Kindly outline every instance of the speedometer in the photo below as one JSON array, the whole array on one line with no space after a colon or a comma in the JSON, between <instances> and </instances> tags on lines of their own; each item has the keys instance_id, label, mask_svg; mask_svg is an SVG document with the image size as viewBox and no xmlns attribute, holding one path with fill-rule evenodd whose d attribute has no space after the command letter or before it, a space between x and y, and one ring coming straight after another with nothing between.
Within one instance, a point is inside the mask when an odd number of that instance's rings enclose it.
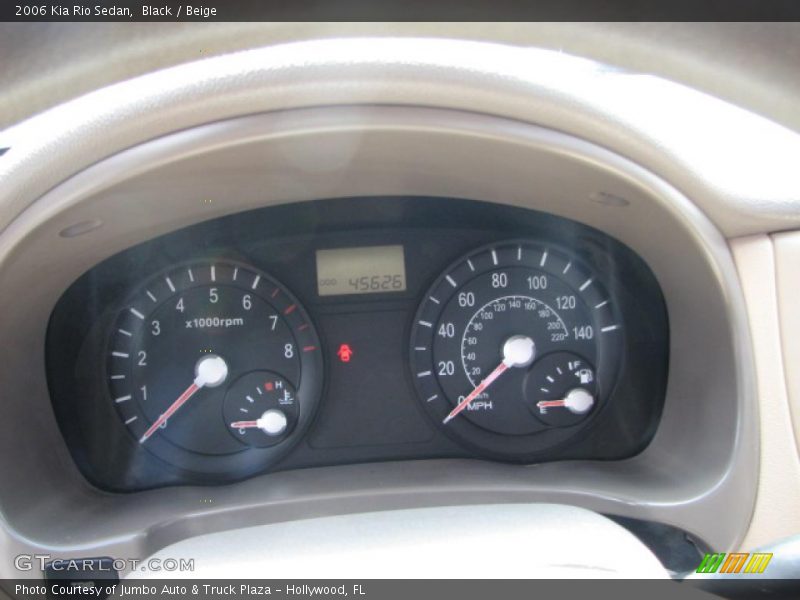
<instances>
[{"instance_id":1,"label":"speedometer","mask_svg":"<svg viewBox=\"0 0 800 600\"><path fill-rule=\"evenodd\" d=\"M574 255L562 249L525 242L505 242L479 249L457 261L428 290L414 320L411 343L412 375L423 406L440 427L464 444L494 456L514 460L527 460L577 434L602 409L616 378L621 354L623 324L614 301L603 284L603 277Z\"/></svg>"}]
</instances>

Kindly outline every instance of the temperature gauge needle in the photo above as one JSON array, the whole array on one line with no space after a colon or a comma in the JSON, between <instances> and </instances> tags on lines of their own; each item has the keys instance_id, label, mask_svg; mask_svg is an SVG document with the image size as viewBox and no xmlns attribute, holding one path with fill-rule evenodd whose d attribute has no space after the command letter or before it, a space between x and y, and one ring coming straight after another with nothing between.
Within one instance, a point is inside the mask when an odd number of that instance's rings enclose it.
<instances>
[{"instance_id":1,"label":"temperature gauge needle","mask_svg":"<svg viewBox=\"0 0 800 600\"><path fill-rule=\"evenodd\" d=\"M233 429L239 429L258 428L264 433L269 436L276 436L282 434L288 428L288 419L283 411L276 409L271 409L264 412L258 420L240 421L231 422L230 427Z\"/></svg>"},{"instance_id":2,"label":"temperature gauge needle","mask_svg":"<svg viewBox=\"0 0 800 600\"><path fill-rule=\"evenodd\" d=\"M215 387L223 383L227 377L228 371L227 364L220 356L210 355L201 359L195 367L196 376L193 382L147 430L139 440L140 444L148 440L152 435L156 431L199 390L204 387Z\"/></svg>"},{"instance_id":3,"label":"temperature gauge needle","mask_svg":"<svg viewBox=\"0 0 800 600\"><path fill-rule=\"evenodd\" d=\"M459 414L477 397L511 367L524 367L530 365L535 357L535 345L532 339L526 336L513 336L506 341L503 346L503 361L484 379L451 411L443 421L445 425Z\"/></svg>"}]
</instances>

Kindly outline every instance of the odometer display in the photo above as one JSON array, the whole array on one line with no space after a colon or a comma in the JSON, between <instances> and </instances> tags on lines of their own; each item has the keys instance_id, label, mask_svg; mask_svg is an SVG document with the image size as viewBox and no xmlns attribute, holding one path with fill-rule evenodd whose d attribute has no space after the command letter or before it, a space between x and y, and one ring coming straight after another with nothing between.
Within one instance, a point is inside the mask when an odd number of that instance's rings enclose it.
<instances>
[{"instance_id":1,"label":"odometer display","mask_svg":"<svg viewBox=\"0 0 800 600\"><path fill-rule=\"evenodd\" d=\"M527 243L508 242L483 248L463 258L442 274L426 294L415 319L411 343L412 374L425 409L445 431L466 444L500 457L523 460L572 436L603 406L617 374L622 340L622 322L600 276L573 255L556 248ZM555 356L568 357L557 363L547 357Z\"/></svg>"},{"instance_id":2,"label":"odometer display","mask_svg":"<svg viewBox=\"0 0 800 600\"><path fill-rule=\"evenodd\" d=\"M379 246L317 250L316 255L318 295L323 296L401 292L406 290L406 272L403 246L399 245Z\"/></svg>"}]
</instances>

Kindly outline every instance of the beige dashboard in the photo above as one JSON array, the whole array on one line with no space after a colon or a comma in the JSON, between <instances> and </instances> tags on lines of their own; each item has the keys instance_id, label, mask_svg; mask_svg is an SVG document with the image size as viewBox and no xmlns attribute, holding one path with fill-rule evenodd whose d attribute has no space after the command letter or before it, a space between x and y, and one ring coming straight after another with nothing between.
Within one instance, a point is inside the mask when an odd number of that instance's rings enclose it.
<instances>
[{"instance_id":1,"label":"beige dashboard","mask_svg":"<svg viewBox=\"0 0 800 600\"><path fill-rule=\"evenodd\" d=\"M527 47L519 32L495 25L494 43L413 37L429 27L351 27L355 32L403 31L403 36L314 40L225 54L144 74L148 69L115 70L115 80L80 79L100 89L63 89L64 94L88 93L64 103L39 101L47 110L19 123L29 90L21 87L5 96L0 164L0 334L5 343L0 367L4 416L0 422L1 544L11 552L56 549L65 555L100 554L146 556L194 535L234 529L246 522L273 524L310 516L335 516L373 510L502 502L562 502L618 516L656 520L686 530L718 550L750 549L800 532L800 377L791 367L798 362L797 310L800 210L800 135L795 131L797 112L776 100L771 120L720 98L635 68L625 70L565 53ZM214 507L200 505L209 491L189 487L117 496L96 490L83 479L67 453L50 409L42 352L47 321L57 299L78 276L111 255L149 239L203 221L256 208L330 197L405 195L465 198L542 211L592 226L626 244L649 264L663 290L670 318L670 376L662 422L652 443L639 455L618 463L566 462L528 469L466 461L395 463L277 473L214 489ZM581 45L577 27L539 28L536 32ZM279 38L322 37L323 26L277 31ZM768 102L769 84L764 96L745 93L740 104L755 109ZM208 41L215 54L228 49L224 27ZM465 38L482 37L468 24L447 29ZM27 410L36 413L23 437L17 422ZM191 42L176 45L171 63L181 62ZM172 32L195 39L201 30ZM774 97L792 93L794 80Z\"/></svg>"}]
</instances>

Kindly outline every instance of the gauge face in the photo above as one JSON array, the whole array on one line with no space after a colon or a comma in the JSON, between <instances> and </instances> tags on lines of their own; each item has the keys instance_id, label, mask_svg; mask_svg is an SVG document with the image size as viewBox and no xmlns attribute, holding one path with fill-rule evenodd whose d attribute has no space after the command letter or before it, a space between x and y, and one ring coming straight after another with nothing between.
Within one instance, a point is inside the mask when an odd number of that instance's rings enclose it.
<instances>
[{"instance_id":1,"label":"gauge face","mask_svg":"<svg viewBox=\"0 0 800 600\"><path fill-rule=\"evenodd\" d=\"M585 359L570 352L554 352L542 358L526 377L523 390L523 395L526 404L540 421L546 425L554 427L563 427L577 425L589 417L595 408L597 395L596 377L594 367Z\"/></svg>"},{"instance_id":2,"label":"gauge face","mask_svg":"<svg viewBox=\"0 0 800 600\"><path fill-rule=\"evenodd\" d=\"M106 368L110 395L122 423L140 446L173 466L193 471L238 477L270 465L288 450L295 439L310 423L321 392L322 366L319 341L306 313L289 291L265 274L245 265L218 262L183 265L160 274L145 283L126 303L115 322L109 338Z\"/></svg>"},{"instance_id":3,"label":"gauge face","mask_svg":"<svg viewBox=\"0 0 800 600\"><path fill-rule=\"evenodd\" d=\"M224 418L229 431L238 442L255 447L267 447L277 445L287 438L293 431L297 421L298 405L294 386L286 379L275 373L267 371L254 371L243 376L229 388L224 405Z\"/></svg>"},{"instance_id":4,"label":"gauge face","mask_svg":"<svg viewBox=\"0 0 800 600\"><path fill-rule=\"evenodd\" d=\"M424 408L446 432L463 443L496 456L522 461L571 437L600 410L614 382L621 353L623 325L617 311L600 278L579 259L559 249L527 243L509 242L483 248L461 259L441 275L426 294L416 316L411 339L412 375Z\"/></svg>"}]
</instances>

